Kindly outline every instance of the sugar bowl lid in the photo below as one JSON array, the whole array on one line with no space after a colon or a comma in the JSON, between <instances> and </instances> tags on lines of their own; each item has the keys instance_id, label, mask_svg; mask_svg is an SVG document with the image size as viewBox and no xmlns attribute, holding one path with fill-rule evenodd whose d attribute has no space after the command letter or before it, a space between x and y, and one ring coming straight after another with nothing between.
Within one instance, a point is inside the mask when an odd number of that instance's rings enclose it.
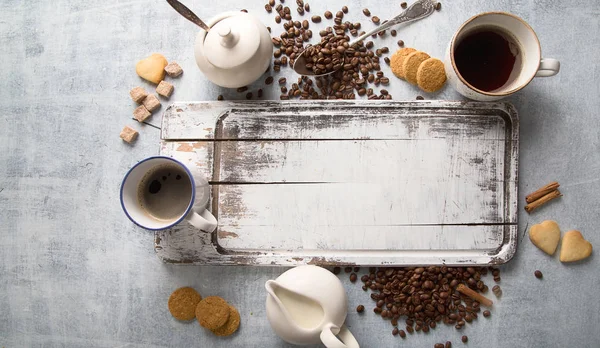
<instances>
[{"instance_id":1,"label":"sugar bowl lid","mask_svg":"<svg viewBox=\"0 0 600 348\"><path fill-rule=\"evenodd\" d=\"M251 16L241 11L240 13L223 19L212 26L210 30L207 34L204 43L204 54L207 60L215 66L224 69L228 69L236 67L246 62L253 57L260 45L260 37L258 28Z\"/></svg>"}]
</instances>

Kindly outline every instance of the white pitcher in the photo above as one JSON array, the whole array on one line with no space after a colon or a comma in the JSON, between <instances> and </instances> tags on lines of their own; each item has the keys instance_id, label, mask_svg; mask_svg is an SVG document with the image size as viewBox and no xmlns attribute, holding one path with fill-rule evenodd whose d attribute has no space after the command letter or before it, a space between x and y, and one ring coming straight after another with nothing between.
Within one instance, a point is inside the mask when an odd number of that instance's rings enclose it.
<instances>
[{"instance_id":1,"label":"white pitcher","mask_svg":"<svg viewBox=\"0 0 600 348\"><path fill-rule=\"evenodd\" d=\"M359 348L359 344L344 324L347 314L347 297L343 286L338 278L329 271L320 267L308 265L294 268L285 272L276 279L267 281L265 285L267 292L266 310L268 319L273 329L283 340L296 345L307 345L321 342L328 348Z\"/></svg>"}]
</instances>

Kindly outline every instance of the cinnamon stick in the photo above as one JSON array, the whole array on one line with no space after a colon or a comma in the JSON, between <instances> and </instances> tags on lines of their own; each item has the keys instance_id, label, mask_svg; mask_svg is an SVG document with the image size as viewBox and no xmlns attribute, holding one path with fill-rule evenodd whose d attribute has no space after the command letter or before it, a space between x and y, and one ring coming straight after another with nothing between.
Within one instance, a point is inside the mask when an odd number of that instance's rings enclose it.
<instances>
[{"instance_id":1,"label":"cinnamon stick","mask_svg":"<svg viewBox=\"0 0 600 348\"><path fill-rule=\"evenodd\" d=\"M459 284L457 287L457 291L461 292L463 294L468 296L474 300L487 307L491 307L494 303L489 299L473 290L469 288L463 284Z\"/></svg>"},{"instance_id":2,"label":"cinnamon stick","mask_svg":"<svg viewBox=\"0 0 600 348\"><path fill-rule=\"evenodd\" d=\"M525 210L529 213L530 213L537 208L546 203L554 199L562 196L562 195L559 190L554 190L549 193L545 195L537 200L525 206Z\"/></svg>"},{"instance_id":3,"label":"cinnamon stick","mask_svg":"<svg viewBox=\"0 0 600 348\"><path fill-rule=\"evenodd\" d=\"M560 186L558 182L553 182L546 185L532 193L526 196L526 201L527 203L531 203L537 200L551 192L559 188L559 186Z\"/></svg>"}]
</instances>

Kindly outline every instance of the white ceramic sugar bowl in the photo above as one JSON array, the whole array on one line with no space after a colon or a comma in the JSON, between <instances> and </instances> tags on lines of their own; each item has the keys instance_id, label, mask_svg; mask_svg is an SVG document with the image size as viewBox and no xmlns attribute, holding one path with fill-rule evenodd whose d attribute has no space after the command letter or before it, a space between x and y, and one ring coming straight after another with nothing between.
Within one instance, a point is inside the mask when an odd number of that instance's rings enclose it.
<instances>
[{"instance_id":1,"label":"white ceramic sugar bowl","mask_svg":"<svg viewBox=\"0 0 600 348\"><path fill-rule=\"evenodd\" d=\"M202 29L197 35L195 43L195 58L198 66L208 79L219 86L233 88L245 86L257 80L268 69L273 51L273 46L268 29L254 15L239 11L237 12L225 12L211 19L207 24L210 28L208 32Z\"/></svg>"}]
</instances>

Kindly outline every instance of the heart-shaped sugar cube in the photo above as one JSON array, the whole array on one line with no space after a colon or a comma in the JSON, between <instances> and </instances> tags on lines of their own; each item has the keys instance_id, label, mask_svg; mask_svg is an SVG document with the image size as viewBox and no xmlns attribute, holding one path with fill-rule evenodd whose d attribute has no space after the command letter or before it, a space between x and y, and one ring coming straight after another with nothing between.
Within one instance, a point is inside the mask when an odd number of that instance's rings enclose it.
<instances>
[{"instance_id":1,"label":"heart-shaped sugar cube","mask_svg":"<svg viewBox=\"0 0 600 348\"><path fill-rule=\"evenodd\" d=\"M592 245L589 241L585 240L580 232L575 230L574 230L565 233L562 241L560 255L560 262L573 262L577 261L582 260L590 256L592 252Z\"/></svg>"},{"instance_id":2,"label":"heart-shaped sugar cube","mask_svg":"<svg viewBox=\"0 0 600 348\"><path fill-rule=\"evenodd\" d=\"M534 225L530 227L529 233L529 237L533 244L546 253L550 255L554 254L557 248L558 244L560 240L560 230L558 224L554 221L550 220L546 220L539 224Z\"/></svg>"}]
</instances>

